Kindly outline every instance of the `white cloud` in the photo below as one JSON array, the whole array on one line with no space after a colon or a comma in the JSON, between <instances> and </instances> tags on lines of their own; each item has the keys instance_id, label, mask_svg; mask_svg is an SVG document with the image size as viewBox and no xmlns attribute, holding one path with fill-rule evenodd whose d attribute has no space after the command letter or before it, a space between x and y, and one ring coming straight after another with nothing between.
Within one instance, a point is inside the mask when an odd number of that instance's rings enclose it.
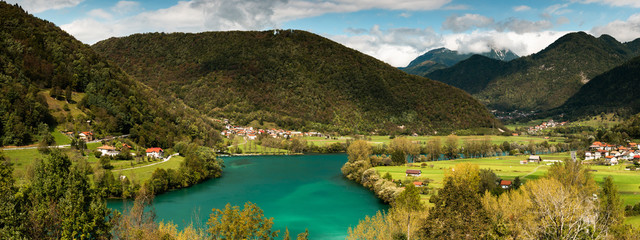
<instances>
[{"instance_id":1,"label":"white cloud","mask_svg":"<svg viewBox=\"0 0 640 240\"><path fill-rule=\"evenodd\" d=\"M435 10L447 7L444 6L452 1L450 0L432 0L428 1L418 0L337 0L324 1L303 0L292 0L274 10L273 20L277 22L283 22L295 19L312 17L330 13L341 13L354 12L363 10L374 9L402 10L417 11Z\"/></svg>"},{"instance_id":2,"label":"white cloud","mask_svg":"<svg viewBox=\"0 0 640 240\"><path fill-rule=\"evenodd\" d=\"M469 30L473 28L482 28L487 27L493 25L494 21L492 18L487 17L477 14L466 14L462 16L453 15L447 18L442 24L442 28L446 30L451 30L454 32L463 32Z\"/></svg>"},{"instance_id":3,"label":"white cloud","mask_svg":"<svg viewBox=\"0 0 640 240\"><path fill-rule=\"evenodd\" d=\"M457 34L447 35L443 37L444 47L464 53L480 53L489 51L491 48L500 49L508 49L514 52L520 56L526 56L537 52L543 49L568 32L564 32L548 31L524 33L508 32L501 32L493 30L491 31L475 31L471 33Z\"/></svg>"},{"instance_id":4,"label":"white cloud","mask_svg":"<svg viewBox=\"0 0 640 240\"><path fill-rule=\"evenodd\" d=\"M507 20L497 23L495 29L501 32L504 31L511 31L515 32L519 34L534 32L538 32L549 29L553 27L553 25L550 21L546 20L542 20L533 22L531 21L513 18L507 19Z\"/></svg>"},{"instance_id":5,"label":"white cloud","mask_svg":"<svg viewBox=\"0 0 640 240\"><path fill-rule=\"evenodd\" d=\"M594 27L591 31L592 34L598 36L604 34L608 34L612 36L618 40L623 42L635 40L635 39L640 37L640 13L631 16L625 21L618 20L608 23L607 25Z\"/></svg>"},{"instance_id":6,"label":"white cloud","mask_svg":"<svg viewBox=\"0 0 640 240\"><path fill-rule=\"evenodd\" d=\"M376 26L370 30L358 29L351 29L346 32L354 35L327 36L328 38L374 57L397 67L403 67L418 56L429 50L442 47L466 53L480 53L490 51L491 48L500 49L508 49L521 56L525 56L538 52L568 32L562 32L550 31L519 33L513 31L503 32L495 30L481 31L477 30L470 33L460 33L441 35L430 29L409 29L405 28L385 29Z\"/></svg>"},{"instance_id":7,"label":"white cloud","mask_svg":"<svg viewBox=\"0 0 640 240\"><path fill-rule=\"evenodd\" d=\"M12 4L18 3L21 6L26 10L32 13L38 13L53 9L60 9L68 7L72 7L78 5L85 0L8 0L5 2Z\"/></svg>"},{"instance_id":8,"label":"white cloud","mask_svg":"<svg viewBox=\"0 0 640 240\"><path fill-rule=\"evenodd\" d=\"M545 13L550 16L551 15L560 15L572 12L574 10L568 9L569 5L568 3L565 4L558 4L552 5L548 7L545 9Z\"/></svg>"},{"instance_id":9,"label":"white cloud","mask_svg":"<svg viewBox=\"0 0 640 240\"><path fill-rule=\"evenodd\" d=\"M472 8L471 6L462 4L458 4L456 5L448 5L443 7L442 9L447 10L468 10Z\"/></svg>"},{"instance_id":10,"label":"white cloud","mask_svg":"<svg viewBox=\"0 0 640 240\"><path fill-rule=\"evenodd\" d=\"M525 5L521 5L519 6L513 7L513 10L517 12L527 11L531 10L531 7Z\"/></svg>"},{"instance_id":11,"label":"white cloud","mask_svg":"<svg viewBox=\"0 0 640 240\"><path fill-rule=\"evenodd\" d=\"M139 2L131 1L119 1L116 5L111 8L111 12L112 11L119 14L124 14L129 13L136 10L140 7L140 3Z\"/></svg>"},{"instance_id":12,"label":"white cloud","mask_svg":"<svg viewBox=\"0 0 640 240\"><path fill-rule=\"evenodd\" d=\"M368 30L362 29L350 29L346 32L357 35L353 36L341 35L327 37L346 46L357 50L395 66L405 66L412 60L426 50L442 45L442 37L430 28L421 29L405 28L382 29L377 25Z\"/></svg>"},{"instance_id":13,"label":"white cloud","mask_svg":"<svg viewBox=\"0 0 640 240\"><path fill-rule=\"evenodd\" d=\"M640 1L636 0L573 0L574 2L578 2L587 4L592 3L596 3L618 7L625 7L625 6L629 7L640 8Z\"/></svg>"},{"instance_id":14,"label":"white cloud","mask_svg":"<svg viewBox=\"0 0 640 240\"><path fill-rule=\"evenodd\" d=\"M113 17L114 16L110 13L102 9L95 9L90 11L86 14L92 17L106 19L112 19Z\"/></svg>"}]
</instances>

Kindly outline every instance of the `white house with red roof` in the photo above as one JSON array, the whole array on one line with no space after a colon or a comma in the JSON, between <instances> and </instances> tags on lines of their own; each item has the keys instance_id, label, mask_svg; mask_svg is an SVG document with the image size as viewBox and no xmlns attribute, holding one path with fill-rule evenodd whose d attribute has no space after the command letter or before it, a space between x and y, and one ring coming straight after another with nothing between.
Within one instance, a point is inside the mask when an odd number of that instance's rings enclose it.
<instances>
[{"instance_id":1,"label":"white house with red roof","mask_svg":"<svg viewBox=\"0 0 640 240\"><path fill-rule=\"evenodd\" d=\"M147 149L146 150L146 156L156 158L163 158L164 150L160 148L149 148Z\"/></svg>"},{"instance_id":2,"label":"white house with red roof","mask_svg":"<svg viewBox=\"0 0 640 240\"><path fill-rule=\"evenodd\" d=\"M116 148L112 146L104 145L99 147L98 146L98 151L100 151L102 155L111 156L115 156L119 154L120 152L116 150Z\"/></svg>"}]
</instances>

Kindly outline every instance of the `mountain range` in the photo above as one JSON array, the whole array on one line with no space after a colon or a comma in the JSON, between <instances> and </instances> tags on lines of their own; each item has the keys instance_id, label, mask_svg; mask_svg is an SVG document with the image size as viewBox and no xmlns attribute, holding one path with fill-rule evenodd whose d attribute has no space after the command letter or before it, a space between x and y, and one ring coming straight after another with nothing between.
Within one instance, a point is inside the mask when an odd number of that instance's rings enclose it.
<instances>
[{"instance_id":1,"label":"mountain range","mask_svg":"<svg viewBox=\"0 0 640 240\"><path fill-rule=\"evenodd\" d=\"M558 107L577 92L581 87L595 77L623 63L640 54L640 39L631 42L621 43L609 35L603 35L597 38L583 32L577 32L565 35L538 53L506 62L499 61L481 56L475 56L460 62L449 68L437 70L427 74L429 78L443 82L462 89L468 92L490 108L504 111L517 110L547 110Z\"/></svg>"},{"instance_id":2,"label":"mountain range","mask_svg":"<svg viewBox=\"0 0 640 240\"><path fill-rule=\"evenodd\" d=\"M465 92L442 83L425 78L407 74L374 58L312 33L294 30L271 30L273 31L232 32L178 33L167 34L161 33L137 34L126 37L106 39L91 46L98 52L125 70L128 74L165 95L174 96L211 117L233 119L236 124L266 126L273 123L282 128L302 130L315 130L344 133L367 132L389 133L394 132L406 132L429 133L499 125L485 107Z\"/></svg>"},{"instance_id":3,"label":"mountain range","mask_svg":"<svg viewBox=\"0 0 640 240\"><path fill-rule=\"evenodd\" d=\"M456 51L443 48L436 49L433 49L411 61L408 66L400 69L408 73L420 76L426 76L427 74L439 69L450 67L461 61L465 60L477 54L469 53L463 54ZM478 54L489 58L504 61L509 61L518 58L516 54L509 50L499 50L491 48L491 51Z\"/></svg>"},{"instance_id":4,"label":"mountain range","mask_svg":"<svg viewBox=\"0 0 640 240\"><path fill-rule=\"evenodd\" d=\"M629 116L640 112L640 57L636 57L627 62L604 73L597 76L580 88L578 92L571 97L561 106L551 111L556 114L563 114L570 118L576 118L582 116L599 114L603 112L607 113L612 112L617 113L622 116Z\"/></svg>"}]
</instances>

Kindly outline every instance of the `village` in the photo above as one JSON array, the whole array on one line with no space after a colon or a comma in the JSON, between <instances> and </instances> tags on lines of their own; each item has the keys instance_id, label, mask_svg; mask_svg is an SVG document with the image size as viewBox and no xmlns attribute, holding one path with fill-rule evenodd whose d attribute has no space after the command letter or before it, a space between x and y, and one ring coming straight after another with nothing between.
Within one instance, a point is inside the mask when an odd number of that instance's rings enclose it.
<instances>
[{"instance_id":1,"label":"village","mask_svg":"<svg viewBox=\"0 0 640 240\"><path fill-rule=\"evenodd\" d=\"M278 137L286 139L296 137L330 137L322 133L316 132L308 132L294 131L279 129L255 129L252 127L248 127L234 126L230 124L226 124L226 130L222 131L220 134L228 138L233 135L243 137L248 140L255 140L260 135L265 134L270 136L273 138L278 138Z\"/></svg>"},{"instance_id":2,"label":"village","mask_svg":"<svg viewBox=\"0 0 640 240\"><path fill-rule=\"evenodd\" d=\"M556 122L552 119L551 119L546 122L544 122L539 125L533 126L528 128L528 133L531 134L535 134L536 132L550 128L561 126L563 126L568 123L566 122Z\"/></svg>"},{"instance_id":3,"label":"village","mask_svg":"<svg viewBox=\"0 0 640 240\"><path fill-rule=\"evenodd\" d=\"M100 156L104 156L115 157L123 152L129 152L133 149L128 143L122 143L117 146L113 146L105 144L99 147L97 147L97 151L100 152ZM154 147L145 149L146 157L158 159L164 159L164 149L157 147ZM87 131L77 133L78 139L84 141L85 143L102 141L104 144L106 139L95 139L93 132ZM62 132L70 138L74 138L75 136L74 132ZM131 156L135 156L135 153L130 153Z\"/></svg>"},{"instance_id":4,"label":"village","mask_svg":"<svg viewBox=\"0 0 640 240\"><path fill-rule=\"evenodd\" d=\"M615 165L622 161L626 160L629 161L633 160L637 161L640 160L640 152L637 143L629 143L628 146L618 146L597 141L592 143L588 150L585 151L584 156L584 161L602 161L606 165Z\"/></svg>"}]
</instances>

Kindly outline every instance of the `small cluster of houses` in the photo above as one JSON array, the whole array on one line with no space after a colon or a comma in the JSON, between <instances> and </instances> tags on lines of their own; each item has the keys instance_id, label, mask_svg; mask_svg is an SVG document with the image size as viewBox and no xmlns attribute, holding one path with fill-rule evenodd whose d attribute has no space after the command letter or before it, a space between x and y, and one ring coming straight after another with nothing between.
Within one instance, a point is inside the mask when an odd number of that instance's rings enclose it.
<instances>
[{"instance_id":1,"label":"small cluster of houses","mask_svg":"<svg viewBox=\"0 0 640 240\"><path fill-rule=\"evenodd\" d=\"M619 163L619 161L624 160L640 160L640 153L637 143L629 143L628 146L618 146L601 142L594 142L585 153L585 160L591 160L604 159L606 164L614 165Z\"/></svg>"},{"instance_id":2,"label":"small cluster of houses","mask_svg":"<svg viewBox=\"0 0 640 240\"><path fill-rule=\"evenodd\" d=\"M97 148L97 149L102 155L107 156L113 157L121 153L120 152L115 146L114 146L104 145ZM164 156L164 152L162 148L149 148L147 149L146 150L146 155L147 157L158 158L163 158ZM122 143L121 150L126 148L127 149L132 149L130 148L132 147L125 143Z\"/></svg>"},{"instance_id":3,"label":"small cluster of houses","mask_svg":"<svg viewBox=\"0 0 640 240\"><path fill-rule=\"evenodd\" d=\"M86 142L92 141L95 139L93 133L89 131L84 131L86 132L82 132L78 133L78 138ZM62 132L67 136L72 138L75 137L75 133L73 132Z\"/></svg>"},{"instance_id":4,"label":"small cluster of houses","mask_svg":"<svg viewBox=\"0 0 640 240\"><path fill-rule=\"evenodd\" d=\"M255 140L259 134L266 134L274 138L287 138L307 136L324 137L325 135L321 133L317 132L309 132L291 131L280 129L255 129L252 127L247 127L233 126L229 124L226 126L226 130L222 131L221 134L226 137L229 137L233 135L244 137L249 140Z\"/></svg>"},{"instance_id":5,"label":"small cluster of houses","mask_svg":"<svg viewBox=\"0 0 640 240\"><path fill-rule=\"evenodd\" d=\"M552 119L549 120L549 121L541 123L540 125L529 127L528 131L530 134L542 130L559 126L563 126L568 122L556 122Z\"/></svg>"}]
</instances>

